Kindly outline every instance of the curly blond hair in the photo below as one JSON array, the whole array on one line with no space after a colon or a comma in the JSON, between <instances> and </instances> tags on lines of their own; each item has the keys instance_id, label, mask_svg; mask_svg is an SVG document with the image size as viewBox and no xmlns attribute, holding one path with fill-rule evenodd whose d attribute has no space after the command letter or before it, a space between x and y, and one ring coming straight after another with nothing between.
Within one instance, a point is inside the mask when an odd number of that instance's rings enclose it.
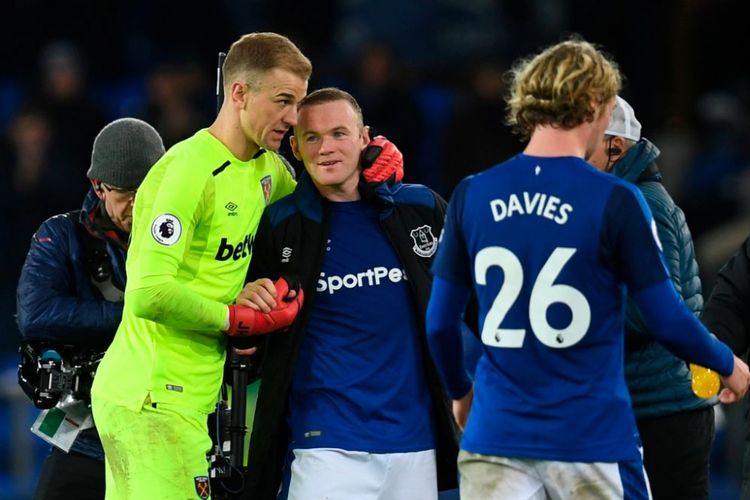
<instances>
[{"instance_id":1,"label":"curly blond hair","mask_svg":"<svg viewBox=\"0 0 750 500\"><path fill-rule=\"evenodd\" d=\"M519 60L509 72L510 78L506 122L515 132L527 140L537 126L548 125L564 129L570 129L595 118L593 104L601 105L608 102L618 94L621 86L621 77L617 64L595 46L576 36L547 48L531 58Z\"/></svg>"}]
</instances>

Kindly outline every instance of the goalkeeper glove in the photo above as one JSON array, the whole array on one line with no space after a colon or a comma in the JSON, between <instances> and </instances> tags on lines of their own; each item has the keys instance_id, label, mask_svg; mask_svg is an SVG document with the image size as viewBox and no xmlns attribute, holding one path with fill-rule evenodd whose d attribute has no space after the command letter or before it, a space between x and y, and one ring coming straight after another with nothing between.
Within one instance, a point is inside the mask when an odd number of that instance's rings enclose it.
<instances>
[{"instance_id":1,"label":"goalkeeper glove","mask_svg":"<svg viewBox=\"0 0 750 500\"><path fill-rule=\"evenodd\" d=\"M293 298L288 298L289 288L288 281L282 277L274 283L277 293L277 299L276 307L267 313L244 306L233 304L229 306L229 328L225 331L228 335L235 336L261 335L286 328L291 325L302 306L304 299L304 291L300 288L296 289L297 295Z\"/></svg>"},{"instance_id":2,"label":"goalkeeper glove","mask_svg":"<svg viewBox=\"0 0 750 500\"><path fill-rule=\"evenodd\" d=\"M403 178L404 173L403 160L403 156L399 149L391 142L381 135L371 140L363 151L360 162L362 169L362 177L365 183L400 182Z\"/></svg>"}]
</instances>

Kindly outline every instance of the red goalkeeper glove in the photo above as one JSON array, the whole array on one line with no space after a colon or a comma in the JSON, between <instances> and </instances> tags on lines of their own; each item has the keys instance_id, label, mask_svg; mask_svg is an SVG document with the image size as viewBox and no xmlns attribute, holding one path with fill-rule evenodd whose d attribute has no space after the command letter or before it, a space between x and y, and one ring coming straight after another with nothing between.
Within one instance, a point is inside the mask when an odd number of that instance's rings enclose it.
<instances>
[{"instance_id":1,"label":"red goalkeeper glove","mask_svg":"<svg viewBox=\"0 0 750 500\"><path fill-rule=\"evenodd\" d=\"M367 147L363 151L361 158L362 176L366 183L379 183L387 181L394 182L400 182L403 178L404 173L403 160L403 156L399 149L390 141L381 135L376 137L368 143Z\"/></svg>"},{"instance_id":2,"label":"red goalkeeper glove","mask_svg":"<svg viewBox=\"0 0 750 500\"><path fill-rule=\"evenodd\" d=\"M276 307L267 313L244 306L233 304L229 306L229 327L225 332L231 336L238 336L261 335L286 328L291 325L302 306L304 299L304 293L301 288L297 290L297 295L291 299L287 298L289 291L289 284L285 278L280 278L274 283L277 293Z\"/></svg>"}]
</instances>

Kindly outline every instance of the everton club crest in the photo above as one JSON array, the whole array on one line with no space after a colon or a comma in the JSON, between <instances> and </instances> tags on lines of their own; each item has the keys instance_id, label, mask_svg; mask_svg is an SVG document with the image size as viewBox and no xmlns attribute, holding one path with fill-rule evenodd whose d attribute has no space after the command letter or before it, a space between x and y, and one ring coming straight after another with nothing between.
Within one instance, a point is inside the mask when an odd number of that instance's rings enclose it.
<instances>
[{"instance_id":1,"label":"everton club crest","mask_svg":"<svg viewBox=\"0 0 750 500\"><path fill-rule=\"evenodd\" d=\"M414 242L413 250L418 256L425 257L432 257L436 251L438 242L436 237L433 235L431 226L423 225L411 231L410 235Z\"/></svg>"}]
</instances>

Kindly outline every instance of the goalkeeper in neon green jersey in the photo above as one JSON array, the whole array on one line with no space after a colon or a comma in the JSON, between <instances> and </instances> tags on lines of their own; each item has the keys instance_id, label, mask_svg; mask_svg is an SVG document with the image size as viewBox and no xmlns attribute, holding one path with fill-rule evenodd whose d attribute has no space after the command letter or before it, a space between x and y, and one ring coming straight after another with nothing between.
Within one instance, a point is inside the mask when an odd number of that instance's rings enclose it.
<instances>
[{"instance_id":1,"label":"goalkeeper in neon green jersey","mask_svg":"<svg viewBox=\"0 0 750 500\"><path fill-rule=\"evenodd\" d=\"M231 46L224 65L224 101L214 124L171 148L151 170L136 195L127 270L128 279L122 323L97 372L92 390L93 413L106 454L106 499L167 499L204 498L209 497L206 454L211 445L205 421L217 401L223 374L227 335L264 334L290 325L301 305L302 296L289 291L282 278L275 285L266 279L269 294L277 299L273 308L266 312L231 304L243 287L259 219L266 205L290 193L296 185L282 158L275 153L288 129L297 123L296 103L306 94L312 64L288 38L272 33L253 33L242 37Z\"/></svg>"}]
</instances>

